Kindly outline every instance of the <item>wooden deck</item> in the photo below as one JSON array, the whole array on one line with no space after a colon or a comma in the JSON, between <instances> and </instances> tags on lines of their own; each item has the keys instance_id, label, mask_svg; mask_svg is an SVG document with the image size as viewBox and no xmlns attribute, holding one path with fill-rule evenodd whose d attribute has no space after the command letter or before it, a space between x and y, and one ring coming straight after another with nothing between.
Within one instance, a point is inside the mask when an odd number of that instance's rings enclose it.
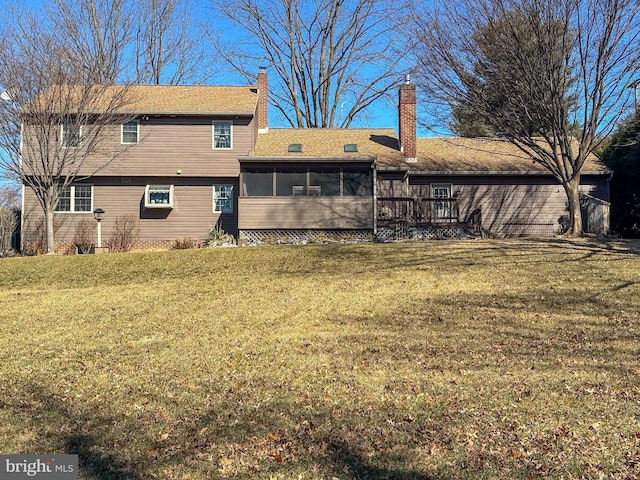
<instances>
[{"instance_id":1,"label":"wooden deck","mask_svg":"<svg viewBox=\"0 0 640 480\"><path fill-rule=\"evenodd\" d=\"M476 210L466 218L461 218L457 198L408 197L377 197L377 223L379 227L390 227L395 228L399 226L408 227L424 227L428 226L445 228L450 227L463 227L471 234L475 236L482 236L481 215L480 209Z\"/></svg>"}]
</instances>

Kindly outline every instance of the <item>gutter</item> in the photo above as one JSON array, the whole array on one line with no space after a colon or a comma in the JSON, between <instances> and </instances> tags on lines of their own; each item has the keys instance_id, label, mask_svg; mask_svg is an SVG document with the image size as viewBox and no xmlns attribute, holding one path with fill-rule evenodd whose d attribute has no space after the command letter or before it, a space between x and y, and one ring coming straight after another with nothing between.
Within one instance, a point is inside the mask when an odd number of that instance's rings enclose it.
<instances>
[{"instance_id":1,"label":"gutter","mask_svg":"<svg viewBox=\"0 0 640 480\"><path fill-rule=\"evenodd\" d=\"M288 156L239 156L237 160L241 163L308 163L312 162L317 163L327 162L336 163L374 163L376 159L374 156L335 157L303 156L292 157Z\"/></svg>"},{"instance_id":2,"label":"gutter","mask_svg":"<svg viewBox=\"0 0 640 480\"><path fill-rule=\"evenodd\" d=\"M456 171L452 170L424 171L412 170L404 168L379 168L379 172L405 172L409 175L418 176L552 176L551 172L538 170L528 171L519 170L513 171L487 170L479 171ZM596 175L603 176L607 175L611 178L613 172L608 170L604 171L582 171L580 175Z\"/></svg>"},{"instance_id":3,"label":"gutter","mask_svg":"<svg viewBox=\"0 0 640 480\"><path fill-rule=\"evenodd\" d=\"M180 116L249 116L253 116L255 112L200 112L178 111L118 111L115 113L119 114L119 113L135 115L141 115ZM92 112L95 113L100 113L98 112Z\"/></svg>"},{"instance_id":4,"label":"gutter","mask_svg":"<svg viewBox=\"0 0 640 480\"><path fill-rule=\"evenodd\" d=\"M142 116L146 115L161 116L232 116L253 117L255 112L236 112L230 111L221 112L183 111L154 111L136 110L132 111L124 110L116 110L109 114L113 116L122 115L129 115ZM63 112L53 112L61 115L67 114L98 115L106 113L104 110L86 110Z\"/></svg>"}]
</instances>

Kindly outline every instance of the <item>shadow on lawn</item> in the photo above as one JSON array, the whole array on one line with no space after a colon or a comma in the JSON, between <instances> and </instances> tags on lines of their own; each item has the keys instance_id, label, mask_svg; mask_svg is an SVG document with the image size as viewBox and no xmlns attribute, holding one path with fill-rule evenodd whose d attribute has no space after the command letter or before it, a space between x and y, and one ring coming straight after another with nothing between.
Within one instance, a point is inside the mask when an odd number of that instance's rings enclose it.
<instances>
[{"instance_id":1,"label":"shadow on lawn","mask_svg":"<svg viewBox=\"0 0 640 480\"><path fill-rule=\"evenodd\" d=\"M194 462L202 462L202 455L208 456L215 445L228 445L231 450L246 447L246 454L255 454L262 473L279 472L286 476L289 470L297 472L318 461L323 464L322 473L342 479L357 480L444 480L415 471L402 469L402 457L395 459L399 468L372 465L346 442L333 436L323 436L297 437L293 431L288 431L280 422L278 412L288 412L293 408L291 404L275 404L262 413L232 414L233 407L248 401L243 396L211 405L206 409L192 411L182 436L152 445L158 449L158 457L153 459L130 450L133 459L128 461L118 457L118 452L110 453L109 448L126 448L128 438L117 438L112 430L118 423L115 419L98 412L78 414L66 406L66 402L36 383L24 385L18 402L6 402L0 396L0 405L18 415L28 415L30 429L42 432L28 449L39 454L45 452L79 455L80 478L90 480L140 480L149 478L149 472L166 469L172 472L165 478L180 478L172 474L175 470L194 468ZM263 451L251 449L250 444L262 438L275 438L274 446L287 445L299 454L312 445L327 444L326 453L317 458L300 458L282 463L271 461L265 463ZM219 424L222 419L224 427L203 437L198 432ZM138 431L130 424L126 430L134 431L139 440L148 433L143 425ZM228 474L230 478L253 478L244 471ZM217 478L210 466L204 468L212 476L203 478ZM331 417L328 413L321 409L320 418ZM213 456L213 468L220 461ZM278 443L280 434L286 439Z\"/></svg>"},{"instance_id":2,"label":"shadow on lawn","mask_svg":"<svg viewBox=\"0 0 640 480\"><path fill-rule=\"evenodd\" d=\"M93 480L141 480L142 477L135 473L132 468L119 460L115 455L100 453L93 450L96 440L92 435L78 434L69 434L65 440L65 453L72 454L77 454L79 458L79 468L89 478Z\"/></svg>"},{"instance_id":3,"label":"shadow on lawn","mask_svg":"<svg viewBox=\"0 0 640 480\"><path fill-rule=\"evenodd\" d=\"M390 470L383 468L379 468L371 465L360 455L355 452L344 442L335 442L331 446L334 451L332 459L334 464L339 468L338 474L344 474L345 471L349 472L349 478L353 480L440 480L433 477L413 471L403 470Z\"/></svg>"},{"instance_id":4,"label":"shadow on lawn","mask_svg":"<svg viewBox=\"0 0 640 480\"><path fill-rule=\"evenodd\" d=\"M270 266L272 273L279 275L312 275L320 273L339 274L343 273L354 274L371 271L379 272L401 268L414 268L419 270L445 267L451 270L465 270L472 266L488 266L492 267L517 263L521 265L538 265L573 263L578 264L583 261L593 259L620 260L633 256L640 255L640 240L606 239L591 237L573 238L569 237L537 238L523 237L500 240L475 240L463 241L459 240L443 241L434 240L370 245L323 245L303 247L305 262L299 265L288 261L281 264L275 263Z\"/></svg>"},{"instance_id":5,"label":"shadow on lawn","mask_svg":"<svg viewBox=\"0 0 640 480\"><path fill-rule=\"evenodd\" d=\"M105 453L103 433L117 423L114 419L97 414L89 417L85 415L77 416L66 406L65 402L46 390L40 384L32 383L23 385L20 400L12 409L16 415L26 414L30 420L32 430L46 430L30 448L32 454L44 454L49 453L78 454L80 478L95 480L140 480L144 478L138 474L133 466L121 460L113 453ZM9 406L0 399L0 404L5 409Z\"/></svg>"}]
</instances>

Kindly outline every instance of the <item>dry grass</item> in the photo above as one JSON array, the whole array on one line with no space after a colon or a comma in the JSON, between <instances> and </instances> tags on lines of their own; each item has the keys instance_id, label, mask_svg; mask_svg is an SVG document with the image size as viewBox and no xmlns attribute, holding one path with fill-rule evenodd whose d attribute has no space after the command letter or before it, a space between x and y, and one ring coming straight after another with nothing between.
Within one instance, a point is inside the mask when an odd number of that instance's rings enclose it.
<instances>
[{"instance_id":1,"label":"dry grass","mask_svg":"<svg viewBox=\"0 0 640 480\"><path fill-rule=\"evenodd\" d=\"M640 474L640 315L640 244L524 240L337 246L271 247L89 256L10 259L0 261L0 451L4 453L79 453L82 479L313 479L638 478Z\"/></svg>"}]
</instances>

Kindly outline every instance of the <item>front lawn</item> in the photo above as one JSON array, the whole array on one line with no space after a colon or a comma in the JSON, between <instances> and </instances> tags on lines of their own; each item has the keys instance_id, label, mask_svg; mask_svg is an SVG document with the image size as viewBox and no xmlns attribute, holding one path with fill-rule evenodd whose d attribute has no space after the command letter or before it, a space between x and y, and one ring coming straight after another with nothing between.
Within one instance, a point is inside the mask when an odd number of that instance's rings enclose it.
<instances>
[{"instance_id":1,"label":"front lawn","mask_svg":"<svg viewBox=\"0 0 640 480\"><path fill-rule=\"evenodd\" d=\"M586 478L627 479L640 477L640 243L552 240L473 241L216 249L129 254L3 259L0 263L0 453L79 453L82 479L369 479Z\"/></svg>"}]
</instances>

